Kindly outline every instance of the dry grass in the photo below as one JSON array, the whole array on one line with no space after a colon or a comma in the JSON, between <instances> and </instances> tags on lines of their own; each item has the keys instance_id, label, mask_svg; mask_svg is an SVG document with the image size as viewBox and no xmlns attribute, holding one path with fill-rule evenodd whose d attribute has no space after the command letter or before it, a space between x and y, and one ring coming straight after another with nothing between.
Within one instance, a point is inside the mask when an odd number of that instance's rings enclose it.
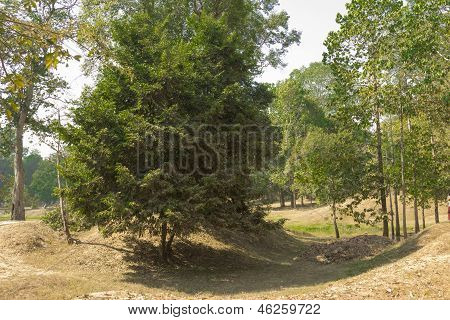
<instances>
[{"instance_id":1,"label":"dry grass","mask_svg":"<svg viewBox=\"0 0 450 320\"><path fill-rule=\"evenodd\" d=\"M42 216L46 213L46 209L41 208L37 209L26 208L26 220L28 221L32 221L41 220ZM0 208L0 222L10 220L10 209L8 208Z\"/></svg>"},{"instance_id":2,"label":"dry grass","mask_svg":"<svg viewBox=\"0 0 450 320\"><path fill-rule=\"evenodd\" d=\"M0 299L141 299L230 299L347 298L363 299L368 298L396 298L400 299L421 298L450 298L447 284L449 279L448 272L450 244L450 223L445 223L431 228L410 240L390 247L380 255L363 259L324 265L310 259L297 259L307 246L321 244L323 240L275 230L259 235L224 231L213 236L203 233L197 234L176 243L176 256L173 265L165 265L159 262L155 239L149 237L137 240L122 234L105 240L95 229L77 234L80 244L71 246L66 244L62 235L54 232L40 222L26 222L6 225L0 223Z\"/></svg>"},{"instance_id":3,"label":"dry grass","mask_svg":"<svg viewBox=\"0 0 450 320\"><path fill-rule=\"evenodd\" d=\"M281 219L287 219L285 226L288 230L302 234L306 236L325 237L334 237L334 229L331 218L331 210L329 206L324 206L312 205L308 203L305 207L299 207L294 210L289 207L283 208L279 208L279 204L273 204L269 219L275 221ZM382 235L382 224L380 223L374 226L360 225L356 225L351 217L344 217L338 223L341 235L345 237L351 237L364 234L375 235ZM414 214L413 207L407 205L407 224L409 233L414 231ZM425 209L426 226L435 225L434 208ZM375 200L367 200L362 203L358 209L379 208ZM440 208L440 221L447 221L447 207L443 205ZM422 229L422 218L420 208L419 213L420 225ZM401 213L400 211L400 224L401 222Z\"/></svg>"}]
</instances>

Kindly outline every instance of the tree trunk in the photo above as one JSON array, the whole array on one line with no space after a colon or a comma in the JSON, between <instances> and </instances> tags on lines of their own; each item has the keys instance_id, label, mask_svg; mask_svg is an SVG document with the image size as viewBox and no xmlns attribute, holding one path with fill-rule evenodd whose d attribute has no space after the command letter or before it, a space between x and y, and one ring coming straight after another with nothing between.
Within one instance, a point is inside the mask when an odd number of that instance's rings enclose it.
<instances>
[{"instance_id":1,"label":"tree trunk","mask_svg":"<svg viewBox=\"0 0 450 320\"><path fill-rule=\"evenodd\" d=\"M383 236L389 237L389 228L387 210L386 191L384 173L384 168L382 148L382 136L380 118L381 117L380 112L378 105L377 104L376 117L376 122L377 144L378 168L379 179L379 183L380 187L379 188L381 204L382 208L383 226Z\"/></svg>"},{"instance_id":2,"label":"tree trunk","mask_svg":"<svg viewBox=\"0 0 450 320\"><path fill-rule=\"evenodd\" d=\"M304 197L302 194L301 199L301 206L304 207Z\"/></svg>"},{"instance_id":3,"label":"tree trunk","mask_svg":"<svg viewBox=\"0 0 450 320\"><path fill-rule=\"evenodd\" d=\"M434 206L435 218L435 222L437 225L440 221L439 220L439 213L438 192L435 186L434 195ZM436 155L435 152L435 144L433 131L433 123L431 119L430 118L431 130L431 138L432 158L434 163ZM433 167L435 175L436 177L437 175L437 173L435 167Z\"/></svg>"},{"instance_id":4,"label":"tree trunk","mask_svg":"<svg viewBox=\"0 0 450 320\"><path fill-rule=\"evenodd\" d=\"M23 137L28 115L28 111L30 108L34 95L34 87L31 83L26 90L26 95L24 100L20 107L19 114L16 125L15 140L14 174L14 186L12 199L11 220L24 221L25 217L24 177L23 156Z\"/></svg>"},{"instance_id":5,"label":"tree trunk","mask_svg":"<svg viewBox=\"0 0 450 320\"><path fill-rule=\"evenodd\" d=\"M440 223L439 216L439 204L438 199L436 196L434 199L434 204L435 220L436 224L439 224Z\"/></svg>"},{"instance_id":6,"label":"tree trunk","mask_svg":"<svg viewBox=\"0 0 450 320\"><path fill-rule=\"evenodd\" d=\"M294 210L295 209L297 208L296 201L296 191L292 191L291 198L291 206Z\"/></svg>"},{"instance_id":7,"label":"tree trunk","mask_svg":"<svg viewBox=\"0 0 450 320\"><path fill-rule=\"evenodd\" d=\"M398 241L400 241L401 234L400 223L399 213L398 198L398 192L397 188L394 188L394 194L395 202L394 200L395 210L395 216L396 224L395 222L396 228L395 233L397 242Z\"/></svg>"},{"instance_id":8,"label":"tree trunk","mask_svg":"<svg viewBox=\"0 0 450 320\"><path fill-rule=\"evenodd\" d=\"M61 193L62 186L60 172L59 168L60 166L61 148L59 139L58 138L57 147L57 152L56 156L57 166L57 182L60 193L59 195L60 211L63 226L63 230L66 236L67 242L72 245L73 241L70 232L68 220L64 205L64 201L63 197ZM59 111L58 116L59 124L61 124Z\"/></svg>"},{"instance_id":9,"label":"tree trunk","mask_svg":"<svg viewBox=\"0 0 450 320\"><path fill-rule=\"evenodd\" d=\"M392 191L390 185L388 186L389 198L390 209L391 223L391 236L392 240L395 240L394 220L394 214L392 198Z\"/></svg>"},{"instance_id":10,"label":"tree trunk","mask_svg":"<svg viewBox=\"0 0 450 320\"><path fill-rule=\"evenodd\" d=\"M398 195L398 189L396 185L394 185L394 194L395 216L395 240L400 241L401 234L399 216ZM396 159L394 146L393 131L392 118L393 117L389 116L390 124L390 140L391 144L392 162L392 166L394 167L396 163ZM392 202L391 198L390 198L391 204L391 212L392 210ZM390 196L392 198L391 191L390 192Z\"/></svg>"},{"instance_id":11,"label":"tree trunk","mask_svg":"<svg viewBox=\"0 0 450 320\"><path fill-rule=\"evenodd\" d=\"M285 202L285 198L284 193L282 190L280 193L280 207L283 208L286 206Z\"/></svg>"},{"instance_id":12,"label":"tree trunk","mask_svg":"<svg viewBox=\"0 0 450 320\"><path fill-rule=\"evenodd\" d=\"M163 222L161 228L160 249L159 247L160 252L160 256L163 261L163 262L167 263L168 261L167 239L168 228L167 223L168 222Z\"/></svg>"},{"instance_id":13,"label":"tree trunk","mask_svg":"<svg viewBox=\"0 0 450 320\"><path fill-rule=\"evenodd\" d=\"M415 233L419 233L420 231L419 219L418 210L417 198L415 196L414 198L414 209L415 225Z\"/></svg>"},{"instance_id":14,"label":"tree trunk","mask_svg":"<svg viewBox=\"0 0 450 320\"><path fill-rule=\"evenodd\" d=\"M401 175L402 203L402 211L403 233L405 240L408 236L407 232L406 211L406 195L405 174L404 151L404 129L403 108L403 104L400 109L400 122L401 126L400 135L400 147L401 169Z\"/></svg>"},{"instance_id":15,"label":"tree trunk","mask_svg":"<svg viewBox=\"0 0 450 320\"><path fill-rule=\"evenodd\" d=\"M421 207L422 211L422 220L423 226L422 226L424 230L426 228L425 213L425 206L423 203Z\"/></svg>"},{"instance_id":16,"label":"tree trunk","mask_svg":"<svg viewBox=\"0 0 450 320\"><path fill-rule=\"evenodd\" d=\"M16 125L15 132L15 144L14 167L14 185L12 199L11 220L20 221L25 221L25 214L24 181L23 152L23 140L24 130L27 114L22 107L21 108L18 121Z\"/></svg>"},{"instance_id":17,"label":"tree trunk","mask_svg":"<svg viewBox=\"0 0 450 320\"><path fill-rule=\"evenodd\" d=\"M173 243L175 236L175 230L171 230L173 231L170 234L170 236L167 242L167 254L168 258L172 258L173 256Z\"/></svg>"},{"instance_id":18,"label":"tree trunk","mask_svg":"<svg viewBox=\"0 0 450 320\"><path fill-rule=\"evenodd\" d=\"M415 232L416 234L420 232L420 228L418 211L418 207L417 198L415 194L414 197L414 212L415 228ZM417 192L417 180L416 175L417 177L416 170L416 161L414 157L412 161L413 171L413 184L415 192ZM408 123L408 129L411 134L412 131L412 126L410 118L409 117L407 121Z\"/></svg>"},{"instance_id":19,"label":"tree trunk","mask_svg":"<svg viewBox=\"0 0 450 320\"><path fill-rule=\"evenodd\" d=\"M332 206L333 217L333 221L335 232L336 238L339 239L340 237L340 235L338 227L336 213L336 208L334 200Z\"/></svg>"}]
</instances>

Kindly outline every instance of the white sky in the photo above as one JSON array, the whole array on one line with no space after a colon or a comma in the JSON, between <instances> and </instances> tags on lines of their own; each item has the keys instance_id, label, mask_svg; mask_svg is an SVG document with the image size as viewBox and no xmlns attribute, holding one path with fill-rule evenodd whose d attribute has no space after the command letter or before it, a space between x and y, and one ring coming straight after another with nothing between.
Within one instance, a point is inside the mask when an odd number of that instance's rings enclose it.
<instances>
[{"instance_id":1,"label":"white sky","mask_svg":"<svg viewBox=\"0 0 450 320\"><path fill-rule=\"evenodd\" d=\"M335 20L337 13L345 13L345 4L350 0L280 0L280 8L287 11L290 16L290 27L298 30L302 32L301 45L290 48L289 52L284 59L287 64L286 68L278 69L268 68L264 74L260 77L259 81L275 83L288 77L294 69L309 65L310 63L322 60L322 54L325 49L323 44L329 32L338 28ZM65 97L67 99L76 99L80 94L84 85L90 83L89 79L83 76L80 67L79 63L71 62L69 68L61 66L59 70L60 73L70 85L70 89ZM38 149L43 156L48 156L52 151L44 145L40 145L33 136L27 134L24 142L26 147L32 149ZM73 54L80 54L75 45L69 45Z\"/></svg>"},{"instance_id":2,"label":"white sky","mask_svg":"<svg viewBox=\"0 0 450 320\"><path fill-rule=\"evenodd\" d=\"M337 29L337 24L335 21L337 13L345 13L345 4L350 0L280 0L280 4L281 8L287 11L290 17L290 26L302 32L301 45L291 48L284 61L288 64L286 68L274 70L270 67L260 79L265 82L275 82L287 78L293 70L308 65L313 62L321 61L325 48L323 44L327 37L329 32Z\"/></svg>"}]
</instances>

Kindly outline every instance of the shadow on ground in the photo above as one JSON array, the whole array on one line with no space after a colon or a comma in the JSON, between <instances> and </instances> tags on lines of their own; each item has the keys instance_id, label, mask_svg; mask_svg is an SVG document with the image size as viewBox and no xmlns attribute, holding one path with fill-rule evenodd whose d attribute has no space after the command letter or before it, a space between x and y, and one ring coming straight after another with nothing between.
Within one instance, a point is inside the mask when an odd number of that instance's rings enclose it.
<instances>
[{"instance_id":1,"label":"shadow on ground","mask_svg":"<svg viewBox=\"0 0 450 320\"><path fill-rule=\"evenodd\" d=\"M357 275L366 272L371 269L396 261L420 249L418 242L419 238L427 234L427 230L415 238L394 246L377 256L367 260L325 265L316 262L294 259L301 250L307 250L307 240L281 231L273 232L267 237L255 237L249 240L248 235L241 237L228 233L222 233L217 236L218 241L231 244L223 248L215 248L186 240L178 242L175 246L176 255L172 264L167 265L159 262L157 249L152 242L127 238L128 245L134 249L127 253L124 259L131 264L131 271L126 273L123 281L143 285L149 288L172 290L191 295L210 294L216 296L221 296L251 293L317 285Z\"/></svg>"}]
</instances>

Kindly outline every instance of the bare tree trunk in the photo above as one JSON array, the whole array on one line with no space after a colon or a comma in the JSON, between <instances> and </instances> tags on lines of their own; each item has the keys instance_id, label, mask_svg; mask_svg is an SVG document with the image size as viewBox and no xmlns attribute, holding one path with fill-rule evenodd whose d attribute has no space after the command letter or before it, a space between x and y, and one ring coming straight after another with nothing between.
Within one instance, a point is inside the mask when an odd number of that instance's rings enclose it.
<instances>
[{"instance_id":1,"label":"bare tree trunk","mask_svg":"<svg viewBox=\"0 0 450 320\"><path fill-rule=\"evenodd\" d=\"M23 137L28 115L28 111L30 108L34 95L34 85L30 84L27 88L25 98L20 107L18 120L16 124L15 141L14 173L15 177L14 179L13 200L11 211L11 220L24 221L25 217L24 177L23 156Z\"/></svg>"},{"instance_id":2,"label":"bare tree trunk","mask_svg":"<svg viewBox=\"0 0 450 320\"><path fill-rule=\"evenodd\" d=\"M160 253L160 257L162 258L163 262L168 262L168 258L167 241L168 227L167 222L163 222L161 226L160 249L159 247Z\"/></svg>"},{"instance_id":3,"label":"bare tree trunk","mask_svg":"<svg viewBox=\"0 0 450 320\"><path fill-rule=\"evenodd\" d=\"M333 217L333 221L335 232L336 238L339 239L340 237L340 235L337 222L336 212L336 208L335 201L333 201L332 207Z\"/></svg>"},{"instance_id":4,"label":"bare tree trunk","mask_svg":"<svg viewBox=\"0 0 450 320\"><path fill-rule=\"evenodd\" d=\"M59 169L61 161L61 146L59 138L58 137L57 146L57 152L56 156L57 168L56 167L57 173L57 182L59 190L59 196L60 210L61 218L63 226L63 230L66 236L67 242L70 244L74 243L70 233L69 225L66 211L65 211L63 195L61 193L62 187L60 171ZM61 123L59 110L58 112L58 119L60 125Z\"/></svg>"},{"instance_id":5,"label":"bare tree trunk","mask_svg":"<svg viewBox=\"0 0 450 320\"><path fill-rule=\"evenodd\" d=\"M377 144L378 170L379 178L379 190L382 209L383 227L383 236L389 237L389 228L387 211L386 190L384 172L384 166L382 148L382 136L380 118L381 117L378 105L377 104L376 117L376 122Z\"/></svg>"},{"instance_id":6,"label":"bare tree trunk","mask_svg":"<svg viewBox=\"0 0 450 320\"><path fill-rule=\"evenodd\" d=\"M394 185L394 194L395 216L395 240L400 241L401 234L399 216L398 195L398 190L397 186ZM392 117L391 116L389 117L390 121L390 136L391 144L392 162L392 166L394 167L396 163L396 159L394 146L393 129L392 121ZM392 204L391 205L391 212L392 210ZM390 192L390 197L391 195L391 190ZM390 199L391 203L392 203L392 200Z\"/></svg>"},{"instance_id":7,"label":"bare tree trunk","mask_svg":"<svg viewBox=\"0 0 450 320\"><path fill-rule=\"evenodd\" d=\"M414 212L415 228L415 232L416 234L420 232L419 218L418 211L418 207L417 198L415 194L414 197ZM414 157L412 161L413 171L413 181L414 189L417 190L416 168L416 161ZM412 130L412 126L410 118L408 116L407 124L408 122L408 130L411 134Z\"/></svg>"},{"instance_id":8,"label":"bare tree trunk","mask_svg":"<svg viewBox=\"0 0 450 320\"><path fill-rule=\"evenodd\" d=\"M301 199L301 206L304 207L304 197L302 194Z\"/></svg>"},{"instance_id":9,"label":"bare tree trunk","mask_svg":"<svg viewBox=\"0 0 450 320\"><path fill-rule=\"evenodd\" d=\"M407 232L406 211L406 195L405 174L404 152L404 127L403 110L403 106L402 104L400 114L401 132L400 147L401 169L401 178L402 200L402 211L403 233L405 240L408 236Z\"/></svg>"},{"instance_id":10,"label":"bare tree trunk","mask_svg":"<svg viewBox=\"0 0 450 320\"><path fill-rule=\"evenodd\" d=\"M434 199L434 204L435 220L436 224L440 223L439 216L439 205L437 197L437 195Z\"/></svg>"},{"instance_id":11,"label":"bare tree trunk","mask_svg":"<svg viewBox=\"0 0 450 320\"><path fill-rule=\"evenodd\" d=\"M11 220L20 221L25 221L25 212L24 181L23 152L23 141L24 129L27 116L25 109L21 108L18 121L16 125L15 132L15 144L14 167L14 185L12 199Z\"/></svg>"},{"instance_id":12,"label":"bare tree trunk","mask_svg":"<svg viewBox=\"0 0 450 320\"><path fill-rule=\"evenodd\" d=\"M280 207L283 208L286 206L285 202L285 198L284 193L282 190L280 193Z\"/></svg>"},{"instance_id":13,"label":"bare tree trunk","mask_svg":"<svg viewBox=\"0 0 450 320\"><path fill-rule=\"evenodd\" d=\"M424 230L426 228L425 213L425 204L423 204L421 205L422 213L422 220L423 226L422 226Z\"/></svg>"},{"instance_id":14,"label":"bare tree trunk","mask_svg":"<svg viewBox=\"0 0 450 320\"><path fill-rule=\"evenodd\" d=\"M394 220L394 213L393 206L392 195L392 191L390 185L388 186L389 198L390 207L391 223L391 236L392 240L395 240Z\"/></svg>"},{"instance_id":15,"label":"bare tree trunk","mask_svg":"<svg viewBox=\"0 0 450 320\"><path fill-rule=\"evenodd\" d=\"M435 222L437 225L440 221L439 220L439 214L438 191L436 190L434 190L434 206L435 218ZM432 120L430 120L431 126L431 140L432 154L432 158L434 162L435 160L435 155L436 157L435 150L435 144L433 131L433 124ZM435 171L435 176L437 176L437 174Z\"/></svg>"},{"instance_id":16,"label":"bare tree trunk","mask_svg":"<svg viewBox=\"0 0 450 320\"><path fill-rule=\"evenodd\" d=\"M170 234L170 236L167 242L167 254L168 258L172 258L173 256L173 243L176 233L174 228Z\"/></svg>"},{"instance_id":17,"label":"bare tree trunk","mask_svg":"<svg viewBox=\"0 0 450 320\"><path fill-rule=\"evenodd\" d=\"M394 200L395 208L395 212L396 228L395 232L397 241L400 241L401 234L400 223L399 213L398 198L398 192L397 188L394 188L394 194L395 202Z\"/></svg>"},{"instance_id":18,"label":"bare tree trunk","mask_svg":"<svg viewBox=\"0 0 450 320\"><path fill-rule=\"evenodd\" d=\"M415 225L415 233L419 233L420 231L419 219L418 210L417 198L415 196L414 198L414 209Z\"/></svg>"},{"instance_id":19,"label":"bare tree trunk","mask_svg":"<svg viewBox=\"0 0 450 320\"><path fill-rule=\"evenodd\" d=\"M291 206L294 210L295 209L297 208L296 201L296 191L292 191L291 198Z\"/></svg>"}]
</instances>

